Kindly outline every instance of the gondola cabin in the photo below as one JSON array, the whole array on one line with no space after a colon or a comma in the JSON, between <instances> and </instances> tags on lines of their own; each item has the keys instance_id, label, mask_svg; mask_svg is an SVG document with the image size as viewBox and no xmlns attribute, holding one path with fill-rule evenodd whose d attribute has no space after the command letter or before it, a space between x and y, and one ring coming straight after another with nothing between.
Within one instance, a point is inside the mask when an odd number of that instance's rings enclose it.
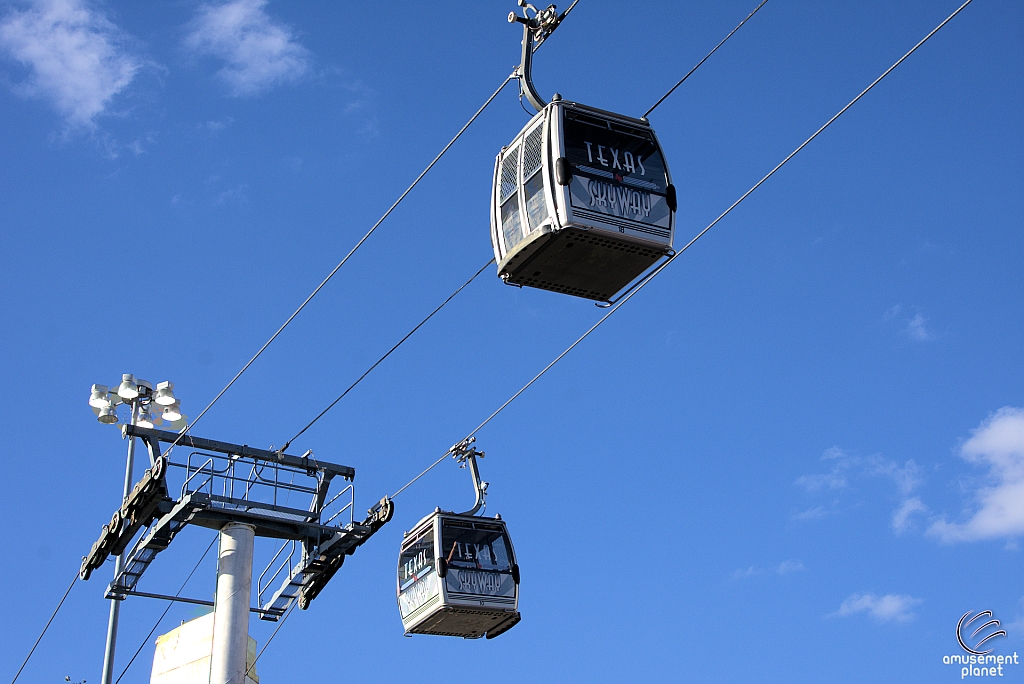
<instances>
[{"instance_id":1,"label":"gondola cabin","mask_svg":"<svg viewBox=\"0 0 1024 684\"><path fill-rule=\"evenodd\" d=\"M500 276L507 284L534 287L605 302L672 250L677 197L662 150L649 122L558 99L545 106L496 158L491 213L491 237Z\"/></svg>"},{"instance_id":2,"label":"gondola cabin","mask_svg":"<svg viewBox=\"0 0 1024 684\"><path fill-rule=\"evenodd\" d=\"M418 523L405 537L401 547L398 571L398 603L406 634L429 634L470 638L492 638L506 631L519 622L518 603L519 571L504 521L498 516L491 518L443 512L438 509Z\"/></svg>"}]
</instances>

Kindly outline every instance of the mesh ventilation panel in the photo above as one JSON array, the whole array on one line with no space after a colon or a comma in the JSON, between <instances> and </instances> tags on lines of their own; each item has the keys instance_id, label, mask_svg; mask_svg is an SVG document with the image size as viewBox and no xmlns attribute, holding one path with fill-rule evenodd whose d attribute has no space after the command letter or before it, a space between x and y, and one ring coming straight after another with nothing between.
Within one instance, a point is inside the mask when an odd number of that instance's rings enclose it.
<instances>
[{"instance_id":1,"label":"mesh ventilation panel","mask_svg":"<svg viewBox=\"0 0 1024 684\"><path fill-rule=\"evenodd\" d=\"M501 174L501 183L499 204L503 202L516 191L518 183L518 158L519 146L517 145L506 153L502 163Z\"/></svg>"}]
</instances>

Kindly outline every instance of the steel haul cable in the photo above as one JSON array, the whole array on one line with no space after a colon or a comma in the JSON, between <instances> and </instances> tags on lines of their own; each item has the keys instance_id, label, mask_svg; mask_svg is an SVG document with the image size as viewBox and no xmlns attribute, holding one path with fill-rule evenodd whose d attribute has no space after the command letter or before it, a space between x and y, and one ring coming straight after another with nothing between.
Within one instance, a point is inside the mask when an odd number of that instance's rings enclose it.
<instances>
[{"instance_id":1,"label":"steel haul cable","mask_svg":"<svg viewBox=\"0 0 1024 684\"><path fill-rule=\"evenodd\" d=\"M639 284L620 300L590 328L471 432L467 439L477 433L621 307L648 284L671 263L733 210L843 114L973 1L967 0L807 139L671 257L642 279ZM180 432L181 437L206 414L209 410L306 306L368 238L499 93L513 77L509 76L431 163L323 281L197 417L193 422ZM59 611L78 578L77 574L70 585L12 681L16 682L49 626ZM392 498L399 494L447 457L447 453L396 492ZM262 654L294 608L293 604L258 656ZM651 113L690 73L665 94L647 113ZM726 40L762 6L763 2L724 40ZM708 56L721 46L723 40Z\"/></svg>"},{"instance_id":2,"label":"steel haul cable","mask_svg":"<svg viewBox=\"0 0 1024 684\"><path fill-rule=\"evenodd\" d=\"M967 0L831 118L709 224L692 238L685 246L647 275L632 289L612 306L599 320L473 430L463 441L470 439L514 401L636 294L648 284L672 262L725 217L843 114L973 1ZM395 498L453 453L449 450L393 494L390 498ZM698 67L705 61L707 56L649 110L648 114L662 102ZM765 0L718 45L708 55L712 54L755 13L765 4ZM293 604L258 655L257 659L266 649L293 609ZM255 664L246 669L246 675Z\"/></svg>"},{"instance_id":3,"label":"steel haul cable","mask_svg":"<svg viewBox=\"0 0 1024 684\"><path fill-rule=\"evenodd\" d=\"M177 445L179 440L209 411L281 333L345 264L440 159L516 75L516 71L507 76L494 92L402 194L327 276L289 317L281 326L200 413L197 418L180 430L178 437L168 448L168 453ZM474 280L488 266L494 262L492 258L466 282L435 309L366 371L335 400L290 440L286 444L282 451L295 439L307 430L333 407L353 388L441 309ZM291 607L256 658L262 654L291 612ZM574 0L567 11L562 16L563 20L579 1ZM129 663L129 668L142 647L141 646ZM167 607L156 625L162 620L170 606ZM206 554L205 552L196 566L201 563ZM127 666L117 681L127 672ZM157 628L155 624L150 633Z\"/></svg>"},{"instance_id":4,"label":"steel haul cable","mask_svg":"<svg viewBox=\"0 0 1024 684\"><path fill-rule=\"evenodd\" d=\"M472 431L465 439L470 439L595 330L622 306L647 285L670 264L733 210L865 95L973 1L967 0L832 117L702 230L698 233L682 248L639 281L637 285L619 300L594 324L590 328ZM394 498L444 460L452 452L449 450L390 497Z\"/></svg>"},{"instance_id":5,"label":"steel haul cable","mask_svg":"<svg viewBox=\"0 0 1024 684\"><path fill-rule=\"evenodd\" d=\"M493 258L465 284L429 315L397 344L375 363L358 379L351 385L334 401L293 437L286 442L280 451L285 451L294 441L333 407L370 372L399 346L414 333L467 285L480 274L484 268L493 263ZM645 118L664 101L720 48L751 18L769 1L762 0L746 18L745 18L693 67L642 116ZM575 0L561 16L560 21L565 19L579 1ZM535 50L541 46L543 42L536 46ZM520 94L520 105L522 98Z\"/></svg>"},{"instance_id":6,"label":"steel haul cable","mask_svg":"<svg viewBox=\"0 0 1024 684\"><path fill-rule=\"evenodd\" d=\"M177 445L179 441L217 402L330 280L451 147L513 78L511 74L503 82L430 163L384 214L346 255L271 337L200 413L194 420L180 431L178 437L168 448L167 454ZM376 362L330 405L308 425L301 430L288 444L308 429L375 368L452 299L475 279L493 260L491 259L468 281L460 287ZM78 578L77 572L75 578L20 668L11 683L15 683L62 604L64 600ZM145 640L115 683L120 681L145 644ZM170 608L169 604L146 639L147 640ZM209 547L196 565L200 564L209 550Z\"/></svg>"},{"instance_id":7,"label":"steel haul cable","mask_svg":"<svg viewBox=\"0 0 1024 684\"><path fill-rule=\"evenodd\" d=\"M114 682L118 684L130 668L149 640L169 611L174 602L169 601L163 612L141 643L129 662ZM175 595L177 599L193 575L198 569L201 564L218 539L216 535L186 578L182 583Z\"/></svg>"},{"instance_id":8,"label":"steel haul cable","mask_svg":"<svg viewBox=\"0 0 1024 684\"><path fill-rule=\"evenodd\" d=\"M168 447L167 454L177 446L178 442L217 402L306 306L346 263L351 257L373 233L462 135L514 77L510 74L484 103L463 126L450 141L371 228L345 256L270 338L214 398L193 421L184 427L179 433L178 438ZM490 261L483 268L428 316L359 378L334 402L293 438L289 443L300 435L328 411L372 370L403 343L410 336L424 324L489 265ZM162 620L170 606L159 619L157 625ZM201 563L206 554L205 552L196 567ZM133 662L141 648L141 646L132 659ZM127 666L121 676L128 670ZM278 633L275 628L274 634Z\"/></svg>"},{"instance_id":9,"label":"steel haul cable","mask_svg":"<svg viewBox=\"0 0 1024 684\"><path fill-rule=\"evenodd\" d=\"M422 179L489 105L513 78L515 74L510 74L440 152L361 239L356 244L270 338L214 398L193 421L180 430L178 438L168 448L168 452L177 446L179 439L190 431L193 426L205 415L274 341L306 306L335 275Z\"/></svg>"},{"instance_id":10,"label":"steel haul cable","mask_svg":"<svg viewBox=\"0 0 1024 684\"><path fill-rule=\"evenodd\" d=\"M357 379L351 384L332 402L311 421L282 446L280 452L285 452L292 442L304 433L329 411L372 371L387 358L456 296L469 285L489 266L494 263L493 257L480 268L477 272L415 326L400 340L375 362Z\"/></svg>"},{"instance_id":11,"label":"steel haul cable","mask_svg":"<svg viewBox=\"0 0 1024 684\"><path fill-rule=\"evenodd\" d=\"M36 648L64 603L71 590L78 580L80 575L76 572L75 576L62 597L53 613L47 622L39 636L34 643L25 659L12 680L12 684L16 682L35 651Z\"/></svg>"},{"instance_id":12,"label":"steel haul cable","mask_svg":"<svg viewBox=\"0 0 1024 684\"><path fill-rule=\"evenodd\" d=\"M767 0L762 0L746 18L742 21L718 44L688 72L649 109L640 117L644 119L658 107L663 102L726 42L751 18L769 1Z\"/></svg>"},{"instance_id":13,"label":"steel haul cable","mask_svg":"<svg viewBox=\"0 0 1024 684\"><path fill-rule=\"evenodd\" d=\"M267 649L274 638L294 609L298 601L294 601L273 631L263 647L256 656L251 664L246 667L245 676L247 676L261 656ZM230 684L226 682L223 684Z\"/></svg>"}]
</instances>

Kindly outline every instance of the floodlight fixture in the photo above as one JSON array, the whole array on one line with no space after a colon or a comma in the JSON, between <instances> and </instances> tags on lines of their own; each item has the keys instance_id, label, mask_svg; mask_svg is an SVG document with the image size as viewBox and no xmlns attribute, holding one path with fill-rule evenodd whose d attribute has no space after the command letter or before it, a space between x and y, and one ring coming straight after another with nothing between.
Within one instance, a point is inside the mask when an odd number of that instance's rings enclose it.
<instances>
[{"instance_id":1,"label":"floodlight fixture","mask_svg":"<svg viewBox=\"0 0 1024 684\"><path fill-rule=\"evenodd\" d=\"M165 406L170 406L175 404L176 400L173 393L173 382L169 381L159 382L154 396L154 400L158 405Z\"/></svg>"},{"instance_id":2,"label":"floodlight fixture","mask_svg":"<svg viewBox=\"0 0 1024 684\"><path fill-rule=\"evenodd\" d=\"M154 426L152 413L146 411L139 416L135 424L140 427L147 428L153 428Z\"/></svg>"},{"instance_id":3,"label":"floodlight fixture","mask_svg":"<svg viewBox=\"0 0 1024 684\"><path fill-rule=\"evenodd\" d=\"M105 424L114 424L118 422L118 416L113 406L108 406L100 409L98 416L98 421Z\"/></svg>"},{"instance_id":4,"label":"floodlight fixture","mask_svg":"<svg viewBox=\"0 0 1024 684\"><path fill-rule=\"evenodd\" d=\"M139 389L132 374L123 374L123 379L117 390L117 394L123 399L130 400L137 398L139 395Z\"/></svg>"},{"instance_id":5,"label":"floodlight fixture","mask_svg":"<svg viewBox=\"0 0 1024 684\"><path fill-rule=\"evenodd\" d=\"M176 400L174 402L163 409L162 419L169 422L175 422L181 419L180 402Z\"/></svg>"},{"instance_id":6,"label":"floodlight fixture","mask_svg":"<svg viewBox=\"0 0 1024 684\"><path fill-rule=\"evenodd\" d=\"M94 384L92 387L89 401L89 405L94 408L101 409L106 408L112 405L109 395L109 388L105 385Z\"/></svg>"}]
</instances>

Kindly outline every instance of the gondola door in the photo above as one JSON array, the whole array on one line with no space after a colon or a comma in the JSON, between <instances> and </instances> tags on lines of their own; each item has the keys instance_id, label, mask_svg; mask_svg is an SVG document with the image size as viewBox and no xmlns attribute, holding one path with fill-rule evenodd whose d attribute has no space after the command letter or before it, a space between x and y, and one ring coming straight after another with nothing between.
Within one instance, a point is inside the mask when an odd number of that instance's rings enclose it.
<instances>
[{"instance_id":1,"label":"gondola door","mask_svg":"<svg viewBox=\"0 0 1024 684\"><path fill-rule=\"evenodd\" d=\"M441 587L436 567L435 538L435 525L429 525L417 532L402 546L398 574L398 601L403 625L408 632L427 615L431 613L442 600Z\"/></svg>"}]
</instances>

